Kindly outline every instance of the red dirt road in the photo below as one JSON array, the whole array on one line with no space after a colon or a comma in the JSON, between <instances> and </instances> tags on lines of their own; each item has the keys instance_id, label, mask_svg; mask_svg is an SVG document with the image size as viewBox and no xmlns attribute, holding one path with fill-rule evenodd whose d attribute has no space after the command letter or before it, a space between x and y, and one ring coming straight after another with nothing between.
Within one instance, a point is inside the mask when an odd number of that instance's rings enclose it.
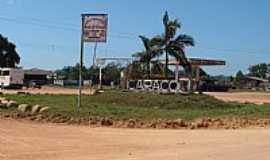
<instances>
[{"instance_id":1,"label":"red dirt road","mask_svg":"<svg viewBox=\"0 0 270 160\"><path fill-rule=\"evenodd\" d=\"M36 88L20 89L8 89L0 90L2 93L7 94L17 94L18 92L22 92L34 94L68 94L66 95L73 94L78 94L78 89L76 88L69 88L59 87L53 86L55 87L47 86L42 86L42 88L40 89ZM82 92L84 94L90 94L92 92L90 88L86 89L83 89Z\"/></svg>"},{"instance_id":2,"label":"red dirt road","mask_svg":"<svg viewBox=\"0 0 270 160\"><path fill-rule=\"evenodd\" d=\"M147 160L151 159L160 160L194 160L198 159L203 160L226 160L230 159L245 160L252 160L257 159L264 160L268 160L270 156L270 129L232 130L142 130L119 129L103 128L91 128L84 126L74 126L51 124L43 124L25 121L8 120L0 119L0 159L3 160L134 160Z\"/></svg>"},{"instance_id":3,"label":"red dirt road","mask_svg":"<svg viewBox=\"0 0 270 160\"><path fill-rule=\"evenodd\" d=\"M270 92L209 92L205 94L207 94L213 96L218 99L225 101L233 102L247 103L262 104L266 103L270 103Z\"/></svg>"}]
</instances>

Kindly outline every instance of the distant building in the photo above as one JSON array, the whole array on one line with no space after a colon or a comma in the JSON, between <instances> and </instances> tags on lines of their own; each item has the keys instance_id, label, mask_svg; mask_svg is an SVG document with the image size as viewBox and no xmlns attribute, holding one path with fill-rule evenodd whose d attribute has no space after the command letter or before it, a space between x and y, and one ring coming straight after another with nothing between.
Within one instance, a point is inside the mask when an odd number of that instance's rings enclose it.
<instances>
[{"instance_id":1,"label":"distant building","mask_svg":"<svg viewBox=\"0 0 270 160\"><path fill-rule=\"evenodd\" d=\"M249 76L245 76L240 82L240 87L244 89L262 90L269 91L270 91L270 83L268 79L264 79L259 77Z\"/></svg>"},{"instance_id":2,"label":"distant building","mask_svg":"<svg viewBox=\"0 0 270 160\"><path fill-rule=\"evenodd\" d=\"M54 74L55 75L53 71L39 69L37 68L31 68L33 69L28 69L24 70L24 83L27 84L36 83L34 84L42 85L46 84L51 83L53 78L54 78Z\"/></svg>"}]
</instances>

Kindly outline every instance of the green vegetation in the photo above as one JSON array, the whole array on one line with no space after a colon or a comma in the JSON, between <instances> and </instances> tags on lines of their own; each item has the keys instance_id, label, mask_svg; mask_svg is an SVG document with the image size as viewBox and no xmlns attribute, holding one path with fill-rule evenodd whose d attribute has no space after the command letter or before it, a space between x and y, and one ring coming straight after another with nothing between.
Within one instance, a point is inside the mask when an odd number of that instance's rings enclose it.
<instances>
[{"instance_id":1,"label":"green vegetation","mask_svg":"<svg viewBox=\"0 0 270 160\"><path fill-rule=\"evenodd\" d=\"M4 37L0 34L0 66L1 68L8 67L12 67L12 68L16 67L16 65L20 63L20 57L16 51L16 45L8 41L8 39Z\"/></svg>"},{"instance_id":2,"label":"green vegetation","mask_svg":"<svg viewBox=\"0 0 270 160\"><path fill-rule=\"evenodd\" d=\"M102 82L105 85L110 85L111 82L114 82L115 85L119 85L120 81L120 75L121 71L125 68L118 63L110 62L112 63L108 63L102 70L103 73ZM61 69L57 70L56 71L58 78L57 76L58 79L69 80L75 80L79 79L79 64L74 65L76 66L66 66ZM93 84L98 84L99 80L99 69L100 68L91 66L92 67L87 68L84 66L83 65L82 72L83 70L82 76L84 80L89 80L90 78L93 82Z\"/></svg>"},{"instance_id":3,"label":"green vegetation","mask_svg":"<svg viewBox=\"0 0 270 160\"><path fill-rule=\"evenodd\" d=\"M270 77L270 63L266 64L268 63L262 63L258 64L250 66L248 70L249 70L249 74L247 75L254 76L266 79L266 78L270 78L269 75Z\"/></svg>"},{"instance_id":4,"label":"green vegetation","mask_svg":"<svg viewBox=\"0 0 270 160\"><path fill-rule=\"evenodd\" d=\"M82 96L82 107L79 112L75 110L77 96L73 95L4 95L10 99L15 100L19 103L38 104L51 107L49 114L53 115L58 114L70 117L78 117L76 116L85 117L94 116L103 117L107 117L115 119L138 119L142 120L163 119L177 119L179 118L189 120L206 117L242 117L265 118L270 116L270 105L265 105L259 106L252 104L225 103L207 95L197 95L193 94L189 95L164 95L144 93L135 93L108 90L104 93L93 96Z\"/></svg>"},{"instance_id":5,"label":"green vegetation","mask_svg":"<svg viewBox=\"0 0 270 160\"><path fill-rule=\"evenodd\" d=\"M191 65L186 57L185 48L189 46L194 46L195 44L194 40L191 36L184 34L177 35L178 28L179 29L181 29L181 24L178 20L178 19L171 20L167 12L164 13L163 19L164 31L161 35L157 35L152 38L148 38L144 36L139 36L142 41L144 45L145 51L139 52L133 55L136 57L140 58L140 60L146 67L146 71L149 78L150 76L150 63L153 58L159 57L165 54L166 59L165 70L164 72L166 77L168 78L169 69L168 65L169 57L170 56L174 58L178 61L182 63L181 64L185 70L185 71L189 76L190 80L192 77L192 69Z\"/></svg>"}]
</instances>

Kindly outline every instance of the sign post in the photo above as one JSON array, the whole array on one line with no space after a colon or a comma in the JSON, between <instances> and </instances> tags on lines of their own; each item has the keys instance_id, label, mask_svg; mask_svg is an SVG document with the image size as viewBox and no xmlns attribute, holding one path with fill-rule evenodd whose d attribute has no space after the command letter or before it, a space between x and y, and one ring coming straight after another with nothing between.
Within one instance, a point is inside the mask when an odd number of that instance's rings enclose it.
<instances>
[{"instance_id":1,"label":"sign post","mask_svg":"<svg viewBox=\"0 0 270 160\"><path fill-rule=\"evenodd\" d=\"M81 106L82 84L83 79L82 76L83 61L84 47L84 43L86 42L90 42L95 43L95 51L96 49L97 43L103 42L104 44L107 40L107 31L108 19L108 15L106 14L82 14L81 17L81 40L80 59L79 78L79 82L78 91L79 89L78 98L78 110ZM95 64L96 53L94 53L93 65L94 64Z\"/></svg>"},{"instance_id":2,"label":"sign post","mask_svg":"<svg viewBox=\"0 0 270 160\"><path fill-rule=\"evenodd\" d=\"M105 59L97 58L96 61L97 66L99 66L99 84L98 88L101 89L102 85L102 66L106 63Z\"/></svg>"}]
</instances>

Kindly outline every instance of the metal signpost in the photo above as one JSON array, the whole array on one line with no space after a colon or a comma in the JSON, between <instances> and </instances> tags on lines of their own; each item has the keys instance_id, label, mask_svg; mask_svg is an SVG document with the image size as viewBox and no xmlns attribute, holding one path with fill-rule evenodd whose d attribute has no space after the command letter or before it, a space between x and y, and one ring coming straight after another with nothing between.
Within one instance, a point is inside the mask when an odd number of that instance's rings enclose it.
<instances>
[{"instance_id":1,"label":"metal signpost","mask_svg":"<svg viewBox=\"0 0 270 160\"><path fill-rule=\"evenodd\" d=\"M79 79L79 83L78 104L78 108L82 107L81 106L82 85L82 75L83 61L84 43L86 42L90 42L95 43L95 51L97 46L97 43L102 42L104 42L105 43L107 39L107 31L108 19L108 15L106 14L82 14L81 17L81 40L80 59ZM94 59L96 56L94 52L94 54ZM95 59L92 60L95 61ZM95 62L92 63L95 64Z\"/></svg>"},{"instance_id":2,"label":"metal signpost","mask_svg":"<svg viewBox=\"0 0 270 160\"><path fill-rule=\"evenodd\" d=\"M96 61L96 63L99 67L99 87L97 88L101 89L102 85L102 68L104 64L105 66L106 60L101 58L97 58Z\"/></svg>"}]
</instances>

